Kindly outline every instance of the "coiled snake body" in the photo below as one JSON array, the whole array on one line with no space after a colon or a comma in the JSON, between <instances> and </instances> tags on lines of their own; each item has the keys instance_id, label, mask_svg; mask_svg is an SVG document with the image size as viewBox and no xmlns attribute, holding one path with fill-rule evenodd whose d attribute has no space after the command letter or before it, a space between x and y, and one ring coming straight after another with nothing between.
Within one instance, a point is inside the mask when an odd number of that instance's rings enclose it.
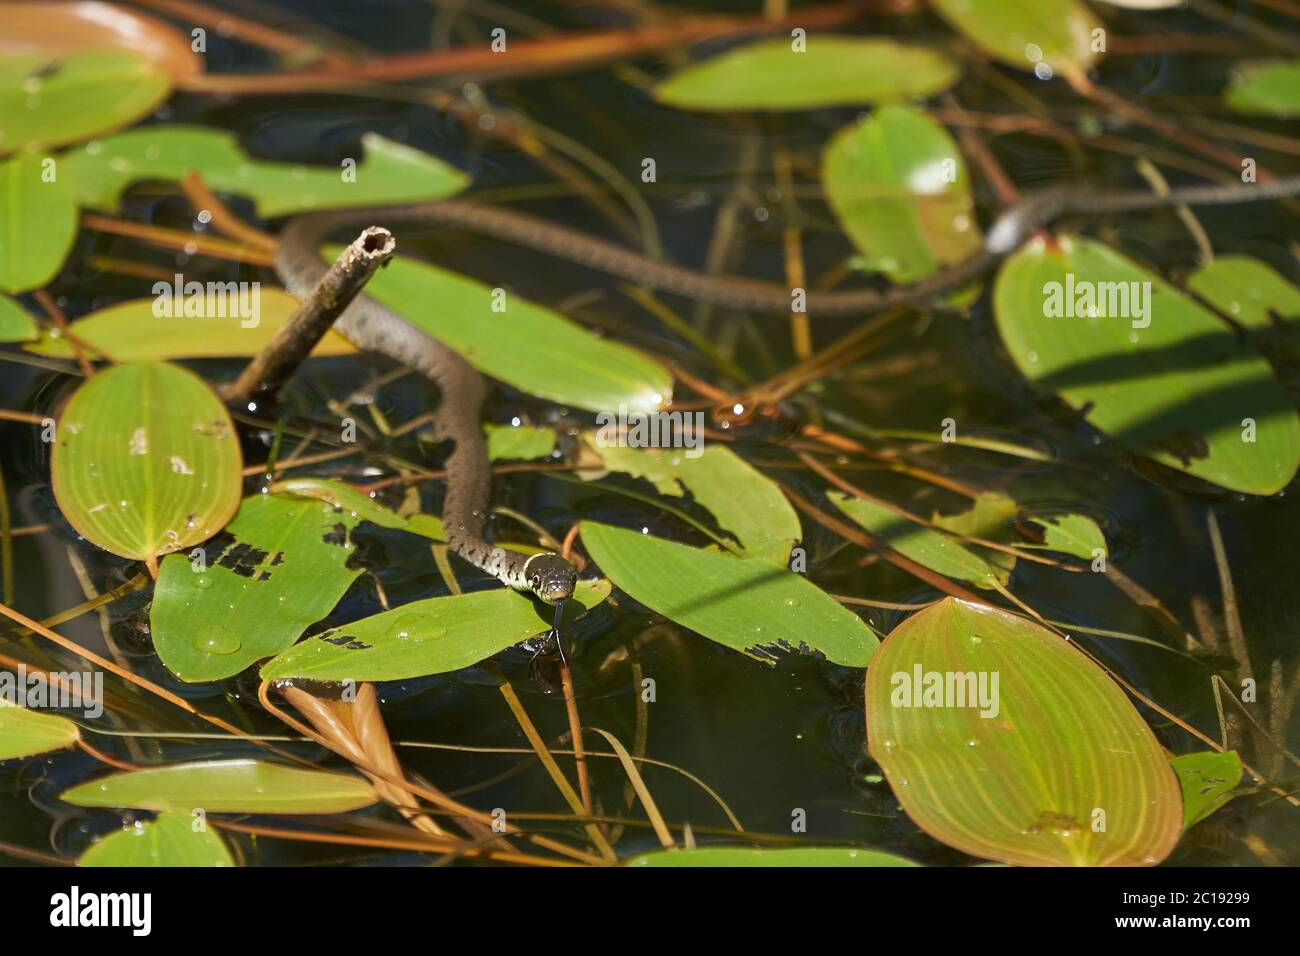
<instances>
[{"instance_id":1,"label":"coiled snake body","mask_svg":"<svg viewBox=\"0 0 1300 956\"><path fill-rule=\"evenodd\" d=\"M456 553L512 588L529 591L549 603L562 605L575 588L576 571L568 561L551 552L528 556L489 545L484 536L489 507L491 470L479 417L486 392L486 381L459 354L415 328L396 313L365 295L356 298L335 325L358 348L379 352L423 374L442 392L436 420L440 437L455 444L446 462L447 478L443 517L449 545ZM434 223L463 228L555 255L636 283L718 305L759 312L782 313L790 311L792 290L770 283L732 277L708 275L646 257L617 245L522 214L452 199L421 204L363 207L303 215L292 220L281 234L274 268L287 289L300 299L308 296L328 269L317 249L331 233L352 226ZM1300 194L1300 176L1249 185L1184 187L1164 193L1140 192L1095 193L1075 188L1051 190L1024 198L994 222L980 251L918 283L899 287L808 294L807 309L815 315L866 315L902 306L919 306L984 274L1039 230L1066 213L1111 213L1177 205L1210 205L1268 200Z\"/></svg>"}]
</instances>

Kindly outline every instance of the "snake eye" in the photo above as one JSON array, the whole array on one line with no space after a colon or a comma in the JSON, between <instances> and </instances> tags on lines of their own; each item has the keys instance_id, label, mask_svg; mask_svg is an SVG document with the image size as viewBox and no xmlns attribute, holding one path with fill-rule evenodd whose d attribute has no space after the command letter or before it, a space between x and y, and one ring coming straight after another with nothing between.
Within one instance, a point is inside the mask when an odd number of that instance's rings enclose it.
<instances>
[{"instance_id":1,"label":"snake eye","mask_svg":"<svg viewBox=\"0 0 1300 956\"><path fill-rule=\"evenodd\" d=\"M533 575L530 579L530 586L534 588L540 588L541 584L541 579L539 575Z\"/></svg>"}]
</instances>

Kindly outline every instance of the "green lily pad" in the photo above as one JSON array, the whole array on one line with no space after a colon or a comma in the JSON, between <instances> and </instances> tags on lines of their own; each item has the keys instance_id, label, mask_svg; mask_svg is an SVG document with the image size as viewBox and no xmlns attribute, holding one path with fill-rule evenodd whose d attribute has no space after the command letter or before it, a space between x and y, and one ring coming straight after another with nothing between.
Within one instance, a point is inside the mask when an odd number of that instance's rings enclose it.
<instances>
[{"instance_id":1,"label":"green lily pad","mask_svg":"<svg viewBox=\"0 0 1300 956\"><path fill-rule=\"evenodd\" d=\"M1087 69L1097 60L1097 54L1092 47L1094 31L1103 27L1084 3L1074 0L931 0L931 7L987 54L1015 68L1033 72L1039 61L1058 71L1064 67Z\"/></svg>"},{"instance_id":2,"label":"green lily pad","mask_svg":"<svg viewBox=\"0 0 1300 956\"><path fill-rule=\"evenodd\" d=\"M1300 464L1300 421L1292 400L1267 363L1212 312L1104 244L1085 238L1065 235L1053 245L1034 239L1004 263L994 286L995 319L1011 359L1034 386L1059 395L1099 430L1141 455L1232 490L1267 496L1288 485ZM1091 291L1092 309L1085 297Z\"/></svg>"},{"instance_id":3,"label":"green lily pad","mask_svg":"<svg viewBox=\"0 0 1300 956\"><path fill-rule=\"evenodd\" d=\"M598 433L588 433L586 446L600 456L608 469L627 473L653 482L662 494L681 497L688 490L696 502L712 514L720 527L734 535L748 556L786 565L794 542L801 537L801 526L797 515L777 485L724 445L709 442L696 449L632 448L615 443L615 438L601 438Z\"/></svg>"},{"instance_id":4,"label":"green lily pad","mask_svg":"<svg viewBox=\"0 0 1300 956\"><path fill-rule=\"evenodd\" d=\"M957 145L943 127L918 109L896 106L878 110L864 121L840 131L829 143L823 158L823 175L828 201L849 238L872 264L896 283L910 284L971 256L983 243L974 211L969 174Z\"/></svg>"},{"instance_id":5,"label":"green lily pad","mask_svg":"<svg viewBox=\"0 0 1300 956\"><path fill-rule=\"evenodd\" d=\"M133 183L146 180L179 181L187 171L196 170L210 188L250 197L260 217L271 218L303 211L378 204L432 201L457 193L468 184L467 176L435 157L372 133L362 136L364 155L352 170L266 161L251 158L241 150L232 134L194 127L168 126L135 130L85 145L68 156L79 203L85 207L116 211L124 191Z\"/></svg>"},{"instance_id":6,"label":"green lily pad","mask_svg":"<svg viewBox=\"0 0 1300 956\"><path fill-rule=\"evenodd\" d=\"M1300 291L1267 264L1246 256L1218 257L1189 276L1187 282L1188 288L1216 309L1248 329L1259 330L1272 328L1274 314L1283 321L1300 321Z\"/></svg>"},{"instance_id":7,"label":"green lily pad","mask_svg":"<svg viewBox=\"0 0 1300 956\"><path fill-rule=\"evenodd\" d=\"M842 105L887 103L930 96L950 87L960 73L957 63L938 50L879 38L815 35L808 37L804 51L795 51L790 38L757 41L678 71L653 88L657 100L677 108L697 110L800 110Z\"/></svg>"},{"instance_id":8,"label":"green lily pad","mask_svg":"<svg viewBox=\"0 0 1300 956\"><path fill-rule=\"evenodd\" d=\"M1223 752L1205 751L1176 757L1170 762L1180 781L1184 806L1183 830L1188 829L1208 817L1236 796L1235 791L1242 777L1242 765L1239 757L1235 751Z\"/></svg>"},{"instance_id":9,"label":"green lily pad","mask_svg":"<svg viewBox=\"0 0 1300 956\"><path fill-rule=\"evenodd\" d=\"M159 363L118 365L99 373L76 389L59 419L51 464L54 494L64 515L78 533L101 548L121 556L141 560L192 547L218 532L238 509L242 484L242 457L232 422L221 402L199 378L180 367Z\"/></svg>"},{"instance_id":10,"label":"green lily pad","mask_svg":"<svg viewBox=\"0 0 1300 956\"><path fill-rule=\"evenodd\" d=\"M236 864L220 837L210 828L195 829L193 818L183 811L161 812L153 822L139 822L100 839L84 852L78 861L78 866L99 867L232 867Z\"/></svg>"},{"instance_id":11,"label":"green lily pad","mask_svg":"<svg viewBox=\"0 0 1300 956\"><path fill-rule=\"evenodd\" d=\"M625 861L624 865L632 867L912 867L920 865L908 859L878 850L835 847L753 848L737 847L704 847L692 850L665 850L639 855Z\"/></svg>"},{"instance_id":12,"label":"green lily pad","mask_svg":"<svg viewBox=\"0 0 1300 956\"><path fill-rule=\"evenodd\" d=\"M549 631L552 621L551 608L506 588L416 601L335 629L297 644L263 666L260 674L265 681L294 677L326 681L373 681L398 680L454 671L477 664L507 648ZM564 613L567 622L604 601L610 590L608 581L580 582Z\"/></svg>"},{"instance_id":13,"label":"green lily pad","mask_svg":"<svg viewBox=\"0 0 1300 956\"><path fill-rule=\"evenodd\" d=\"M0 292L17 293L42 288L56 276L70 251L77 232L77 213L72 186L66 170L56 165L54 159L33 154L22 154L0 162Z\"/></svg>"},{"instance_id":14,"label":"green lily pad","mask_svg":"<svg viewBox=\"0 0 1300 956\"><path fill-rule=\"evenodd\" d=\"M1120 688L1092 661L1064 639L1033 622L997 609L948 598L914 615L891 632L867 671L866 704L870 748L907 815L930 836L965 853L1014 865L1138 866L1159 864L1180 838L1183 813L1179 784L1157 740Z\"/></svg>"},{"instance_id":15,"label":"green lily pad","mask_svg":"<svg viewBox=\"0 0 1300 956\"><path fill-rule=\"evenodd\" d=\"M622 406L635 413L654 412L671 399L672 379L662 366L632 348L599 337L556 312L504 291L497 295L493 288L459 274L398 256L369 282L366 292L460 354L483 373L540 398L592 411L617 410ZM325 253L332 261L342 249L336 246ZM503 301L504 311L493 307ZM436 310L427 306L436 301Z\"/></svg>"},{"instance_id":16,"label":"green lily pad","mask_svg":"<svg viewBox=\"0 0 1300 956\"><path fill-rule=\"evenodd\" d=\"M954 538L909 519L895 511L873 502L830 491L827 496L839 509L888 547L926 567L948 577L971 583L983 588L993 588L1006 582L1002 572Z\"/></svg>"},{"instance_id":17,"label":"green lily pad","mask_svg":"<svg viewBox=\"0 0 1300 956\"><path fill-rule=\"evenodd\" d=\"M764 662L775 663L777 650L805 650L848 667L865 667L880 643L869 626L807 579L766 560L730 556L586 520L582 522L582 539L593 559L620 589L656 612L712 640Z\"/></svg>"},{"instance_id":18,"label":"green lily pad","mask_svg":"<svg viewBox=\"0 0 1300 956\"><path fill-rule=\"evenodd\" d=\"M0 294L0 342L27 342L39 337L40 331L34 319L18 302Z\"/></svg>"},{"instance_id":19,"label":"green lily pad","mask_svg":"<svg viewBox=\"0 0 1300 956\"><path fill-rule=\"evenodd\" d=\"M123 127L147 114L170 94L171 81L159 66L140 54L122 51L99 50L58 56L40 55L11 55L0 57L0 154L51 148L77 142L100 133Z\"/></svg>"},{"instance_id":20,"label":"green lily pad","mask_svg":"<svg viewBox=\"0 0 1300 956\"><path fill-rule=\"evenodd\" d=\"M1229 107L1240 113L1270 116L1286 119L1300 115L1300 59L1241 63L1224 97Z\"/></svg>"},{"instance_id":21,"label":"green lily pad","mask_svg":"<svg viewBox=\"0 0 1300 956\"><path fill-rule=\"evenodd\" d=\"M70 324L70 332L89 347L92 355L104 354L119 362L164 361L178 359L256 356L299 307L299 301L281 289L261 288L256 325L253 319L221 314L229 311L228 300L211 297L193 300L202 315L159 317L154 313L156 298L132 299L83 316ZM75 354L68 339L51 333L27 347L27 352L70 359ZM332 329L323 337L311 354L318 357L356 353L356 349Z\"/></svg>"},{"instance_id":22,"label":"green lily pad","mask_svg":"<svg viewBox=\"0 0 1300 956\"><path fill-rule=\"evenodd\" d=\"M142 809L158 811L176 810L188 815L194 809L202 809L207 813L317 814L341 813L371 805L378 800L370 784L360 776L296 768L249 759L192 762L109 775L71 788L60 795L63 801L79 806Z\"/></svg>"},{"instance_id":23,"label":"green lily pad","mask_svg":"<svg viewBox=\"0 0 1300 956\"><path fill-rule=\"evenodd\" d=\"M75 745L80 738L80 731L76 724L69 719L53 714L47 714L8 703L5 698L0 697L0 761L30 756Z\"/></svg>"}]
</instances>

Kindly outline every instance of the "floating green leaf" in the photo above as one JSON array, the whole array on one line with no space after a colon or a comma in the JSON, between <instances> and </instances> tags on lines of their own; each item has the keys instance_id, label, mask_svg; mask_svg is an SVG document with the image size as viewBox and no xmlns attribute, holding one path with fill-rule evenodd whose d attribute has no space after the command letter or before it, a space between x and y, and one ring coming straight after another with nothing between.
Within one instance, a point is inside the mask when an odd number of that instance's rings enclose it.
<instances>
[{"instance_id":1,"label":"floating green leaf","mask_svg":"<svg viewBox=\"0 0 1300 956\"><path fill-rule=\"evenodd\" d=\"M13 299L0 295L0 342L24 342L36 339L39 335L39 329L34 319Z\"/></svg>"},{"instance_id":2,"label":"floating green leaf","mask_svg":"<svg viewBox=\"0 0 1300 956\"><path fill-rule=\"evenodd\" d=\"M81 736L77 725L67 718L52 714L47 714L10 704L5 697L0 696L0 761L34 755L75 745Z\"/></svg>"},{"instance_id":3,"label":"floating green leaf","mask_svg":"<svg viewBox=\"0 0 1300 956\"><path fill-rule=\"evenodd\" d=\"M404 531L441 542L446 540L441 519L435 516L422 513L404 517L381 505L366 493L344 482L334 479L304 477L281 480L271 485L271 492L327 502L337 509L348 511L354 518L372 523L385 528Z\"/></svg>"},{"instance_id":4,"label":"floating green leaf","mask_svg":"<svg viewBox=\"0 0 1300 956\"><path fill-rule=\"evenodd\" d=\"M234 861L217 833L205 825L196 831L193 818L185 812L169 811L159 814L153 822L138 822L96 841L78 860L78 866L103 867L234 867Z\"/></svg>"},{"instance_id":5,"label":"floating green leaf","mask_svg":"<svg viewBox=\"0 0 1300 956\"><path fill-rule=\"evenodd\" d=\"M200 379L182 368L158 362L114 366L82 384L69 400L59 420L51 465L54 493L64 515L77 532L96 545L120 556L144 560L193 546L221 530L238 508L242 482L241 454L230 417L219 400Z\"/></svg>"},{"instance_id":6,"label":"floating green leaf","mask_svg":"<svg viewBox=\"0 0 1300 956\"><path fill-rule=\"evenodd\" d=\"M881 109L859 124L841 130L826 149L823 159L823 178L829 202L845 231L873 268L901 284L909 284L970 256L981 247L981 236L974 214L969 175L957 145L941 125L916 108L898 106Z\"/></svg>"},{"instance_id":7,"label":"floating green leaf","mask_svg":"<svg viewBox=\"0 0 1300 956\"><path fill-rule=\"evenodd\" d=\"M366 292L463 356L480 371L538 397L592 411L616 411L622 406L635 413L654 412L671 398L672 380L662 366L632 348L600 338L554 311L463 276L413 260L397 257L370 281ZM326 253L332 259L342 250L336 247Z\"/></svg>"},{"instance_id":8,"label":"floating green leaf","mask_svg":"<svg viewBox=\"0 0 1300 956\"><path fill-rule=\"evenodd\" d=\"M1095 520L1084 515L1074 514L1029 516L1027 520L1039 526L1045 535L1041 548L1065 553L1088 561L1108 556L1107 544L1103 533Z\"/></svg>"},{"instance_id":9,"label":"floating green leaf","mask_svg":"<svg viewBox=\"0 0 1300 956\"><path fill-rule=\"evenodd\" d=\"M1221 752L1205 751L1176 757L1170 762L1180 781L1184 807L1183 830L1188 829L1208 817L1236 796L1234 791L1240 782L1242 774L1242 764L1236 751Z\"/></svg>"},{"instance_id":10,"label":"floating green leaf","mask_svg":"<svg viewBox=\"0 0 1300 956\"><path fill-rule=\"evenodd\" d=\"M1225 93L1225 100L1232 109L1242 113L1273 116L1285 119L1300 115L1300 59L1252 62L1239 65L1231 85Z\"/></svg>"},{"instance_id":11,"label":"floating green leaf","mask_svg":"<svg viewBox=\"0 0 1300 956\"><path fill-rule=\"evenodd\" d=\"M303 641L264 665L260 674L265 681L293 677L327 681L368 681L399 680L458 670L478 663L505 649L551 629L552 609L507 588L422 600L342 626ZM580 582L564 613L567 622L601 603L611 591L608 581Z\"/></svg>"},{"instance_id":12,"label":"floating green leaf","mask_svg":"<svg viewBox=\"0 0 1300 956\"><path fill-rule=\"evenodd\" d=\"M960 73L957 64L938 50L878 38L814 35L806 39L806 49L796 49L789 39L774 39L755 42L678 71L654 88L655 98L676 108L699 110L798 110L840 105L875 104L927 97L950 87Z\"/></svg>"},{"instance_id":13,"label":"floating green leaf","mask_svg":"<svg viewBox=\"0 0 1300 956\"><path fill-rule=\"evenodd\" d=\"M293 644L311 624L328 615L363 570L351 562L355 548L350 533L360 522L357 514L311 498L258 494L245 499L226 530L234 540L199 566L186 555L171 555L162 562L151 610L151 629L160 659L175 674L188 682L206 682L235 675L257 661L275 655Z\"/></svg>"},{"instance_id":14,"label":"floating green leaf","mask_svg":"<svg viewBox=\"0 0 1300 956\"><path fill-rule=\"evenodd\" d=\"M880 643L868 625L805 578L765 560L738 558L586 520L582 522L582 539L593 559L620 589L656 612L712 640L762 661L775 662L777 650L806 650L848 667L865 667Z\"/></svg>"},{"instance_id":15,"label":"floating green leaf","mask_svg":"<svg viewBox=\"0 0 1300 956\"><path fill-rule=\"evenodd\" d=\"M995 319L1009 354L1023 375L1039 388L1056 393L1111 438L1166 465L1233 490L1263 495L1275 493L1290 482L1300 464L1300 419L1291 400L1266 361L1241 342L1221 319L1154 275L1097 241L1066 235L1053 244L1033 240L1005 263L994 286Z\"/></svg>"},{"instance_id":16,"label":"floating green leaf","mask_svg":"<svg viewBox=\"0 0 1300 956\"><path fill-rule=\"evenodd\" d=\"M132 52L100 50L53 57L46 55L13 55L0 57L0 154L66 145L126 125L147 114L169 95L171 80L146 57Z\"/></svg>"},{"instance_id":17,"label":"floating green leaf","mask_svg":"<svg viewBox=\"0 0 1300 956\"><path fill-rule=\"evenodd\" d=\"M72 186L66 173L57 167L53 158L30 154L22 154L0 162L0 292L17 293L44 287L59 271L70 251L77 232L77 213Z\"/></svg>"},{"instance_id":18,"label":"floating green leaf","mask_svg":"<svg viewBox=\"0 0 1300 956\"><path fill-rule=\"evenodd\" d=\"M1102 25L1080 0L932 0L931 7L985 52L1010 66L1032 72L1040 61L1057 72L1063 68L1087 69L1097 58L1093 35Z\"/></svg>"},{"instance_id":19,"label":"floating green leaf","mask_svg":"<svg viewBox=\"0 0 1300 956\"><path fill-rule=\"evenodd\" d=\"M378 800L369 783L359 776L295 768L249 759L193 762L109 775L69 789L60 798L77 806L144 809L158 811L176 810L188 815L195 808L210 813L323 814L344 812L371 805Z\"/></svg>"},{"instance_id":20,"label":"floating green leaf","mask_svg":"<svg viewBox=\"0 0 1300 956\"><path fill-rule=\"evenodd\" d=\"M829 492L828 497L837 507L888 547L926 567L946 576L985 588L994 588L1004 582L999 571L956 539L918 523L883 505L837 492Z\"/></svg>"},{"instance_id":21,"label":"floating green leaf","mask_svg":"<svg viewBox=\"0 0 1300 956\"><path fill-rule=\"evenodd\" d=\"M628 859L623 865L637 867L913 867L919 865L908 859L878 850L835 847L801 847L772 849L745 847L704 847L692 850L655 851Z\"/></svg>"},{"instance_id":22,"label":"floating green leaf","mask_svg":"<svg viewBox=\"0 0 1300 956\"><path fill-rule=\"evenodd\" d=\"M777 485L724 445L713 443L692 449L630 448L589 435L587 446L600 456L610 470L623 471L652 481L661 493L677 496L688 490L696 502L712 514L720 527L734 535L749 557L760 558L785 566L793 543L802 535L798 517Z\"/></svg>"},{"instance_id":23,"label":"floating green leaf","mask_svg":"<svg viewBox=\"0 0 1300 956\"><path fill-rule=\"evenodd\" d=\"M247 196L254 201L258 215L269 218L307 210L436 200L460 192L469 182L463 173L430 155L371 133L361 137L366 157L355 166L355 181L347 181L338 168L316 167L251 159L241 150L232 134L194 127L172 126L135 130L89 144L71 154L68 160L81 206L116 211L124 191L133 183L145 180L179 181L189 169L197 171L210 188Z\"/></svg>"},{"instance_id":24,"label":"floating green leaf","mask_svg":"<svg viewBox=\"0 0 1300 956\"><path fill-rule=\"evenodd\" d=\"M71 323L70 330L95 355L106 355L119 362L157 361L178 359L255 356L264 348L299 306L299 301L280 289L261 288L257 324L244 327L250 320L228 313L228 299L206 296L192 299L196 315L161 317L154 313L156 298L133 299L93 312ZM57 335L48 335L26 348L30 352L69 359L75 354L68 339ZM357 351L340 334L329 330L311 354L317 357L348 354Z\"/></svg>"},{"instance_id":25,"label":"floating green leaf","mask_svg":"<svg viewBox=\"0 0 1300 956\"><path fill-rule=\"evenodd\" d=\"M1180 835L1183 812L1178 783L1156 739L1119 687L1094 663L1070 643L1037 624L998 609L948 598L912 616L889 635L867 672L866 701L870 754L881 766L908 817L935 839L970 854L1016 865L1136 866L1157 864L1171 852Z\"/></svg>"},{"instance_id":26,"label":"floating green leaf","mask_svg":"<svg viewBox=\"0 0 1300 956\"><path fill-rule=\"evenodd\" d=\"M557 437L554 428L526 426L499 426L490 424L485 426L488 438L488 450L489 458L494 461L515 460L532 460L549 456L555 448Z\"/></svg>"},{"instance_id":27,"label":"floating green leaf","mask_svg":"<svg viewBox=\"0 0 1300 956\"><path fill-rule=\"evenodd\" d=\"M1272 314L1283 320L1300 320L1300 291L1267 264L1246 256L1220 256L1190 275L1186 285L1191 291L1222 313L1251 330L1270 329L1273 324Z\"/></svg>"}]
</instances>

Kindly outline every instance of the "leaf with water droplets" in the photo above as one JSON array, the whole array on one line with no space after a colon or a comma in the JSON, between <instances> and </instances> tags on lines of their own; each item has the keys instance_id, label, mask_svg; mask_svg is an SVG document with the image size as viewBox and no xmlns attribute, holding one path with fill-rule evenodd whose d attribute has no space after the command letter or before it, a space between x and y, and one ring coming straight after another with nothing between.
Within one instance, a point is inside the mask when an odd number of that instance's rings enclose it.
<instances>
[{"instance_id":1,"label":"leaf with water droplets","mask_svg":"<svg viewBox=\"0 0 1300 956\"><path fill-rule=\"evenodd\" d=\"M869 749L910 819L937 840L969 854L1015 865L1137 866L1158 864L1172 851L1180 836L1183 810L1178 782L1155 736L1123 692L1098 665L1063 638L1032 621L992 607L948 598L915 614L890 632L867 672L866 703Z\"/></svg>"},{"instance_id":2,"label":"leaf with water droplets","mask_svg":"<svg viewBox=\"0 0 1300 956\"><path fill-rule=\"evenodd\" d=\"M77 861L80 867L234 867L234 861L215 829L205 824L201 828L195 829L195 818L185 811L161 812L153 822L136 822L96 841Z\"/></svg>"},{"instance_id":3,"label":"leaf with water droplets","mask_svg":"<svg viewBox=\"0 0 1300 956\"><path fill-rule=\"evenodd\" d=\"M221 402L197 376L176 366L159 363L125 364L101 371L74 391L58 421L51 465L54 493L64 515L81 536L116 555L142 560L192 547L217 533L238 509L242 480L242 457L232 421Z\"/></svg>"},{"instance_id":4,"label":"leaf with water droplets","mask_svg":"<svg viewBox=\"0 0 1300 956\"><path fill-rule=\"evenodd\" d=\"M1248 329L1257 330L1272 328L1274 316L1285 323L1300 321L1300 291L1265 262L1246 256L1222 256L1199 268L1187 278L1187 288L1222 313Z\"/></svg>"},{"instance_id":5,"label":"leaf with water droplets","mask_svg":"<svg viewBox=\"0 0 1300 956\"><path fill-rule=\"evenodd\" d=\"M549 631L553 621L552 609L529 597L505 588L416 601L333 629L299 643L263 666L261 674L264 681L295 677L329 681L369 681L398 680L460 670L478 663L509 647ZM564 612L568 624L606 599L610 590L609 581L580 582Z\"/></svg>"},{"instance_id":6,"label":"leaf with water droplets","mask_svg":"<svg viewBox=\"0 0 1300 956\"><path fill-rule=\"evenodd\" d=\"M986 53L1008 65L1026 71L1035 71L1041 64L1059 72L1062 68L1087 69L1096 61L1098 51L1094 45L1095 32L1103 26L1081 0L931 0L931 7Z\"/></svg>"},{"instance_id":7,"label":"leaf with water droplets","mask_svg":"<svg viewBox=\"0 0 1300 956\"><path fill-rule=\"evenodd\" d=\"M970 178L959 149L943 126L918 109L899 106L878 110L862 122L841 130L831 141L823 155L823 176L829 204L854 245L861 251L870 266L900 284L913 283L978 252L982 240L975 217Z\"/></svg>"},{"instance_id":8,"label":"leaf with water droplets","mask_svg":"<svg viewBox=\"0 0 1300 956\"><path fill-rule=\"evenodd\" d=\"M250 759L200 761L112 774L76 786L62 793L60 799L77 806L142 809L160 811L174 810L188 814L196 808L211 813L320 814L340 813L372 805L378 800L370 784L360 776L297 768Z\"/></svg>"},{"instance_id":9,"label":"leaf with water droplets","mask_svg":"<svg viewBox=\"0 0 1300 956\"><path fill-rule=\"evenodd\" d=\"M1098 241L1076 236L1061 236L1052 241L1032 240L1004 263L993 288L996 324L1012 360L1031 383L1064 399L1093 425L1123 445L1162 464L1232 490L1268 496L1287 486L1300 466L1300 422L1294 402L1269 365L1219 317L1154 274Z\"/></svg>"},{"instance_id":10,"label":"leaf with water droplets","mask_svg":"<svg viewBox=\"0 0 1300 956\"><path fill-rule=\"evenodd\" d=\"M712 640L762 661L774 664L777 652L804 650L848 667L866 667L879 643L870 626L800 574L763 559L734 557L599 523L583 521L582 538L594 560L619 588L645 606Z\"/></svg>"}]
</instances>

